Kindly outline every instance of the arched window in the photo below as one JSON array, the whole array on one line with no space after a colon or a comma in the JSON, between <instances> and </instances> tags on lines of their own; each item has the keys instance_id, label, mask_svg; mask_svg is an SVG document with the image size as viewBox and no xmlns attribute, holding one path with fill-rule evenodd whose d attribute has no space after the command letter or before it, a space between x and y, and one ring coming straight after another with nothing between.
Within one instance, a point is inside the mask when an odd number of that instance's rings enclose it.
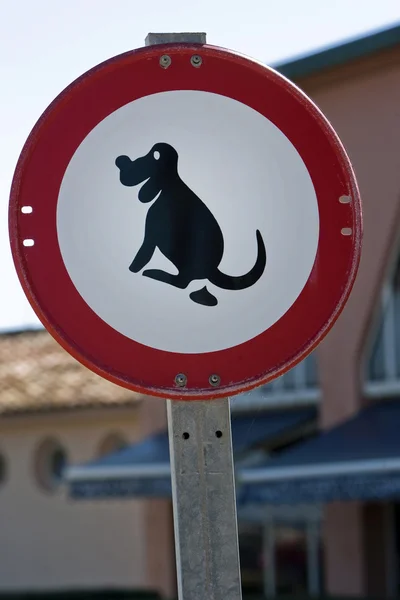
<instances>
[{"instance_id":1,"label":"arched window","mask_svg":"<svg viewBox=\"0 0 400 600\"><path fill-rule=\"evenodd\" d=\"M320 398L320 392L316 357L315 353L311 353L301 362L292 369L272 382L250 392L237 396L232 399L232 410L247 410L257 408L265 408L279 406L291 405L317 402Z\"/></svg>"},{"instance_id":2,"label":"arched window","mask_svg":"<svg viewBox=\"0 0 400 600\"><path fill-rule=\"evenodd\" d=\"M35 478L39 486L46 491L55 491L62 481L64 472L67 465L67 454L65 448L55 439L49 438L42 441L38 446L35 453L34 462L34 468Z\"/></svg>"},{"instance_id":3,"label":"arched window","mask_svg":"<svg viewBox=\"0 0 400 600\"><path fill-rule=\"evenodd\" d=\"M375 397L391 396L400 392L400 257L399 255L392 277L384 287L381 298L377 325L367 359L366 370L365 392L368 396Z\"/></svg>"},{"instance_id":4,"label":"arched window","mask_svg":"<svg viewBox=\"0 0 400 600\"><path fill-rule=\"evenodd\" d=\"M99 457L105 456L114 452L116 452L126 447L128 443L126 439L122 434L115 432L109 434L104 438L102 440L99 445L98 453L97 453Z\"/></svg>"},{"instance_id":5,"label":"arched window","mask_svg":"<svg viewBox=\"0 0 400 600\"><path fill-rule=\"evenodd\" d=\"M7 466L6 459L3 453L1 451L0 453L0 486L1 488L4 484L6 480L7 476Z\"/></svg>"}]
</instances>

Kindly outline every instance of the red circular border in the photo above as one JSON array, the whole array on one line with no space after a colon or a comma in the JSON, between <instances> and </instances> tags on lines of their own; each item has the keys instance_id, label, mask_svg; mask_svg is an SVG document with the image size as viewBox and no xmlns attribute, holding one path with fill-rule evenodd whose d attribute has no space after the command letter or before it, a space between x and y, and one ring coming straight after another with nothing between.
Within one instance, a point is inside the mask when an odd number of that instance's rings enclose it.
<instances>
[{"instance_id":1,"label":"red circular border","mask_svg":"<svg viewBox=\"0 0 400 600\"><path fill-rule=\"evenodd\" d=\"M291 368L305 357L329 331L343 308L353 285L360 257L362 229L361 205L356 182L348 157L331 126L312 102L295 86L276 72L255 61L217 47L169 44L140 49L120 55L99 65L76 80L57 97L44 113L30 134L19 159L12 184L9 215L10 237L13 257L22 286L37 315L56 340L71 354L90 369L111 381L133 390L159 396L191 400L233 395L267 382ZM170 90L202 90L230 97L252 107L275 124L298 150L311 176L317 196L320 216L320 236L317 254L311 274L298 299L280 320L260 335L235 347L211 353L183 354L160 351L133 341L113 329L94 313L76 290L64 266L57 239L56 212L59 188L69 162L80 143L97 124L111 113L127 103L144 96ZM178 389L174 383L176 373L187 374L187 387ZM201 68L191 66L190 58L194 51L201 54L203 61ZM160 68L159 57L166 52L172 57L171 67ZM220 376L221 384L217 389L210 386L209 377L213 372ZM22 244L25 238L35 238L35 246L27 248ZM31 215L20 212L23 205L33 206ZM339 198L344 195L352 197L349 204L340 203ZM344 227L352 229L352 235L344 236L340 232Z\"/></svg>"}]
</instances>

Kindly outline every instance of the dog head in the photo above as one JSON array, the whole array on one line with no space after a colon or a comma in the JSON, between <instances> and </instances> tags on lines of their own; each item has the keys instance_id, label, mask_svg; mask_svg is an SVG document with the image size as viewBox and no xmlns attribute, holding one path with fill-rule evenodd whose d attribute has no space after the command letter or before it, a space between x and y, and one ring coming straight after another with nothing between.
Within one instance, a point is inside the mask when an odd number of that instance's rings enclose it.
<instances>
[{"instance_id":1,"label":"dog head","mask_svg":"<svg viewBox=\"0 0 400 600\"><path fill-rule=\"evenodd\" d=\"M125 186L134 186L139 184L145 182L141 188L138 195L139 200L144 203L152 201L172 179L176 178L177 172L178 155L175 149L170 145L166 143L157 143L152 148L148 154L133 161L127 156L123 155L117 157L115 163L120 172L120 182Z\"/></svg>"}]
</instances>

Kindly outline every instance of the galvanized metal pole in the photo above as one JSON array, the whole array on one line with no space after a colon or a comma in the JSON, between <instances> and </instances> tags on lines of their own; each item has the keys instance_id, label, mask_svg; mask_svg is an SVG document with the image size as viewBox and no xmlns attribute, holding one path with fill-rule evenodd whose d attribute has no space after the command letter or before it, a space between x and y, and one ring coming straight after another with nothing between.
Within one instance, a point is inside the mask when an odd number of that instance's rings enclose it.
<instances>
[{"instance_id":1,"label":"galvanized metal pole","mask_svg":"<svg viewBox=\"0 0 400 600\"><path fill-rule=\"evenodd\" d=\"M236 507L229 398L207 401L167 401L167 406L170 452L178 588L179 600L242 600L241 587ZM145 40L146 45L178 42L200 44L206 44L206 33L149 33ZM169 57L163 56L161 60L167 65Z\"/></svg>"},{"instance_id":2,"label":"galvanized metal pole","mask_svg":"<svg viewBox=\"0 0 400 600\"><path fill-rule=\"evenodd\" d=\"M241 600L241 587L233 464L229 399L209 401L167 401L173 499L179 600Z\"/></svg>"}]
</instances>

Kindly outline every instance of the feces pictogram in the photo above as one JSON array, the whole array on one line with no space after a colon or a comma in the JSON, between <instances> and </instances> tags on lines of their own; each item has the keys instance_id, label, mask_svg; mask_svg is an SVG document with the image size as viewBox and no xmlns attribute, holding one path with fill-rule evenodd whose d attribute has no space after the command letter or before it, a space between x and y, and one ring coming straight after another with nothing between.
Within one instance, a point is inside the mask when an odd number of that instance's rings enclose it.
<instances>
[{"instance_id":1,"label":"feces pictogram","mask_svg":"<svg viewBox=\"0 0 400 600\"><path fill-rule=\"evenodd\" d=\"M125 186L133 186L143 183L138 194L138 199L144 203L153 202L147 213L144 240L129 268L134 273L141 271L151 260L156 247L176 266L179 274L173 274L157 269L148 269L143 272L144 276L184 289L194 280L207 280L219 288L230 290L242 290L255 284L263 274L266 263L266 255L265 246L260 231L256 230L257 248L257 256L254 266L247 274L240 276L230 276L222 272L219 267L224 251L224 239L220 226L212 213L199 197L188 187L178 174L178 152L168 143L157 143L146 156L132 160L127 156L118 156L115 163L120 172L120 182ZM197 303L209 306L216 306L218 301L204 286L202 289L191 293L190 298Z\"/></svg>"}]
</instances>

